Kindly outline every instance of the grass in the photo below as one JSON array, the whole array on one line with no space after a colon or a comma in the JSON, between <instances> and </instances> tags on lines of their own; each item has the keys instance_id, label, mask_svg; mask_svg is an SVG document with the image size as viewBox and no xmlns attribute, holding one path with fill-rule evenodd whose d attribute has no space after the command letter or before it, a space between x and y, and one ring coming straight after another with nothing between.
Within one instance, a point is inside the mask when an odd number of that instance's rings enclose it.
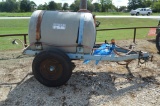
<instances>
[{"instance_id":1,"label":"grass","mask_svg":"<svg viewBox=\"0 0 160 106\"><path fill-rule=\"evenodd\" d=\"M19 13L10 13L4 12L0 12L0 17L30 17L32 13L33 12L29 12Z\"/></svg>"},{"instance_id":2,"label":"grass","mask_svg":"<svg viewBox=\"0 0 160 106\"><path fill-rule=\"evenodd\" d=\"M110 18L106 19L96 19L101 22L101 26L96 29L111 28L128 27L132 27L149 26L156 26L158 22L158 20L148 19L135 19L125 18L127 19L122 18L118 19L113 19ZM27 19L15 19L13 20L0 20L0 35L7 34L19 34L28 33L28 26L29 20ZM107 31L97 32L97 42L104 42L102 41L107 40L109 41L113 38L117 40L122 39L132 39L133 37L133 30L117 30L113 31ZM12 45L11 42L13 40L16 38L21 39L23 42L23 37L0 37L0 42L1 46L0 47L0 51L5 50L19 49L22 48L22 45ZM138 29L137 32L137 37L138 39L142 39L146 37L149 30L150 29Z\"/></svg>"},{"instance_id":3,"label":"grass","mask_svg":"<svg viewBox=\"0 0 160 106\"><path fill-rule=\"evenodd\" d=\"M18 45L14 44L13 46L12 42L13 40L18 38L19 39L22 41L23 41L23 37L4 37L0 38L0 43L1 47L0 45L0 51L6 50L10 50L23 49L23 47L21 43L22 42L17 41L18 43Z\"/></svg>"},{"instance_id":4,"label":"grass","mask_svg":"<svg viewBox=\"0 0 160 106\"><path fill-rule=\"evenodd\" d=\"M132 27L143 27L156 26L158 22L157 20L149 19L137 19L125 18L127 19L123 18L117 19L118 18L113 19L109 18L110 19L96 19L101 22L100 28L99 26L97 29L101 29L106 28L104 29L111 28L118 28L125 27L123 28ZM118 30L102 31L98 31L97 34L97 42L101 42L105 40L109 40L113 38L118 40L123 39L131 39L133 38L134 30L130 29L128 30ZM138 39L141 39L146 38L149 31L149 29L137 29L137 33L136 36L137 34L136 38Z\"/></svg>"},{"instance_id":5,"label":"grass","mask_svg":"<svg viewBox=\"0 0 160 106\"><path fill-rule=\"evenodd\" d=\"M93 14L98 15L118 15L125 16L123 15L127 16L130 16L130 13L128 12L93 12ZM160 13L154 13L150 16L160 16Z\"/></svg>"},{"instance_id":6,"label":"grass","mask_svg":"<svg viewBox=\"0 0 160 106\"><path fill-rule=\"evenodd\" d=\"M20 19L16 19L12 20L0 20L0 35L9 34L21 34L28 33L28 26L29 20L27 19L22 19L24 20ZM12 45L12 43L11 42L15 39L17 38L23 41L23 37L12 37L8 36L10 37L0 37L0 46L1 44L0 49L0 51L5 50L19 49L22 48L22 45ZM18 43L20 43L19 41Z\"/></svg>"},{"instance_id":7,"label":"grass","mask_svg":"<svg viewBox=\"0 0 160 106\"><path fill-rule=\"evenodd\" d=\"M93 12L93 14L98 15L130 15L128 11L127 13L121 12Z\"/></svg>"},{"instance_id":8,"label":"grass","mask_svg":"<svg viewBox=\"0 0 160 106\"><path fill-rule=\"evenodd\" d=\"M0 12L0 17L30 17L32 14L32 12L16 13L10 13L4 12ZM98 15L123 15L121 16L126 15L130 16L130 13L128 12L93 12L93 14ZM160 16L160 13L153 13L152 16L154 15L155 16Z\"/></svg>"},{"instance_id":9,"label":"grass","mask_svg":"<svg viewBox=\"0 0 160 106\"><path fill-rule=\"evenodd\" d=\"M7 20L0 20L0 34L17 34L28 33L28 27L29 19L15 19L11 20L5 19Z\"/></svg>"}]
</instances>

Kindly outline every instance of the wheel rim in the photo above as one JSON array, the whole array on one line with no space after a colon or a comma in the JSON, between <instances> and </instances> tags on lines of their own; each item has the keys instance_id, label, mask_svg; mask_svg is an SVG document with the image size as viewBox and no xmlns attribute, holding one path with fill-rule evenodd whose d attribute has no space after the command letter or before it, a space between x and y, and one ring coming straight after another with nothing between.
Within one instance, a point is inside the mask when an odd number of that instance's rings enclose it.
<instances>
[{"instance_id":1,"label":"wheel rim","mask_svg":"<svg viewBox=\"0 0 160 106\"><path fill-rule=\"evenodd\" d=\"M40 72L42 76L48 80L57 80L62 74L62 69L63 71L62 64L60 62L52 58L53 59L47 59L42 62L40 66Z\"/></svg>"}]
</instances>

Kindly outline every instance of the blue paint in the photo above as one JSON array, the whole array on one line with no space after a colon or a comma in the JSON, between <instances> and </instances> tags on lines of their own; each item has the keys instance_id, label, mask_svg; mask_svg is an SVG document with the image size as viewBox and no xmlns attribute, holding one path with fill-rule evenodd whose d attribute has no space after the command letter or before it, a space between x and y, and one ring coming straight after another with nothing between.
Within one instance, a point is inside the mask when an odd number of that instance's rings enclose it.
<instances>
[{"instance_id":1,"label":"blue paint","mask_svg":"<svg viewBox=\"0 0 160 106\"><path fill-rule=\"evenodd\" d=\"M113 50L115 49L115 45L113 44L102 44L98 49L93 52L94 57L95 56L98 56L103 55L103 56L108 55L112 56L111 57L116 55L114 54ZM87 64L91 61L89 60L83 60L85 61L82 63ZM99 62L100 61L101 61L101 59L96 61L95 62L96 66Z\"/></svg>"}]
</instances>

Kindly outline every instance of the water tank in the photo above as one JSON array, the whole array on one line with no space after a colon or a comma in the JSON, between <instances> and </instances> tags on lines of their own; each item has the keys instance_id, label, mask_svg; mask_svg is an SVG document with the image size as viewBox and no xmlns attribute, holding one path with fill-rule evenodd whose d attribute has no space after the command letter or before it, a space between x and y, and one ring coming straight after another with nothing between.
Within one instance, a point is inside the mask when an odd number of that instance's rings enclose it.
<instances>
[{"instance_id":1,"label":"water tank","mask_svg":"<svg viewBox=\"0 0 160 106\"><path fill-rule=\"evenodd\" d=\"M83 52L85 53L89 53L91 52L91 48L93 48L95 42L96 36L96 31L93 17L91 13L70 12L46 11L38 10L34 12L33 13L30 19L29 28L29 33L28 31L29 37L30 47L27 49L35 50L36 48L34 44L36 42L41 42L44 50L53 49L51 48L56 47L68 53L76 53L76 47L78 46L78 42L80 33L84 34L83 35L81 44L84 48ZM82 19L84 20L82 24L80 21ZM80 31L80 25L82 29L81 30L83 31Z\"/></svg>"}]
</instances>

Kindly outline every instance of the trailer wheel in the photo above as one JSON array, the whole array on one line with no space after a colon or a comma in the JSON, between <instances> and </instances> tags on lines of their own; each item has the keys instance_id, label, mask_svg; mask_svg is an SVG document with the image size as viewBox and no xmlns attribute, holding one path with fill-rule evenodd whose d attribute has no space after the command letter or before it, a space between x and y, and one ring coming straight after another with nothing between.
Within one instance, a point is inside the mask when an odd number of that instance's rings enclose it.
<instances>
[{"instance_id":1,"label":"trailer wheel","mask_svg":"<svg viewBox=\"0 0 160 106\"><path fill-rule=\"evenodd\" d=\"M51 87L55 87L60 86L64 84L70 79L72 72L71 60L69 58L66 54L60 51L55 49L56 50L48 51L44 51L38 54L34 59L32 65L32 70L35 77L39 82L46 86Z\"/></svg>"},{"instance_id":2,"label":"trailer wheel","mask_svg":"<svg viewBox=\"0 0 160 106\"><path fill-rule=\"evenodd\" d=\"M159 32L156 37L156 46L159 52L160 52L160 32Z\"/></svg>"}]
</instances>

